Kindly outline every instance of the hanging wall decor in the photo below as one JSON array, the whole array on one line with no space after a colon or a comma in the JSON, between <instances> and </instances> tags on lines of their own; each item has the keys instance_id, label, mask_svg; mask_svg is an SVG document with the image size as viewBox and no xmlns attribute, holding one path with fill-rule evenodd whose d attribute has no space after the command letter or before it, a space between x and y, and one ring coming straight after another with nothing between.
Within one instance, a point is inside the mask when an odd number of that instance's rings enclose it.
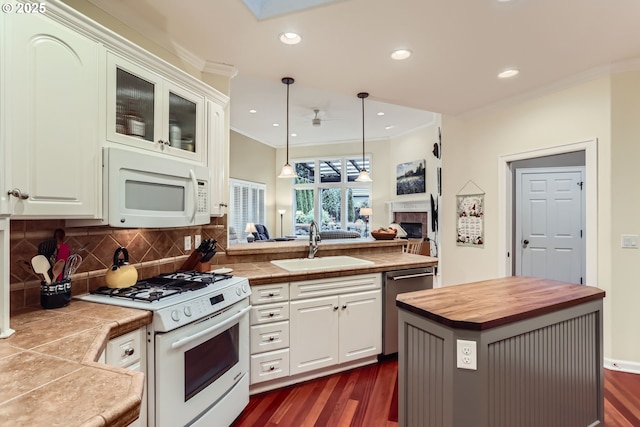
<instances>
[{"instance_id":1,"label":"hanging wall decor","mask_svg":"<svg viewBox=\"0 0 640 427\"><path fill-rule=\"evenodd\" d=\"M484 247L484 193L476 184L469 180L456 196L456 208L457 222L456 227L457 233L456 242L457 246ZM471 193L464 191L470 184L473 184L477 190Z\"/></svg>"},{"instance_id":2,"label":"hanging wall decor","mask_svg":"<svg viewBox=\"0 0 640 427\"><path fill-rule=\"evenodd\" d=\"M399 164L397 166L397 184L396 182L397 195L421 193L426 193L425 167L426 163L424 159L411 162Z\"/></svg>"}]
</instances>

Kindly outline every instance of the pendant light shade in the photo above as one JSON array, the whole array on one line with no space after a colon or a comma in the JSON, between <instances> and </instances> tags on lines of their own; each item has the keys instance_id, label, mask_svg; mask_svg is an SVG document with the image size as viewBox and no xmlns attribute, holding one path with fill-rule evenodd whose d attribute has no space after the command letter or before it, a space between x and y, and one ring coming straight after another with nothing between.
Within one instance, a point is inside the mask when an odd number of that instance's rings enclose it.
<instances>
[{"instance_id":1,"label":"pendant light shade","mask_svg":"<svg viewBox=\"0 0 640 427\"><path fill-rule=\"evenodd\" d=\"M289 163L289 86L294 83L294 79L290 77L282 77L282 83L287 85L286 111L286 162L281 171L278 177L281 178L293 178L296 176L295 172L293 168Z\"/></svg>"},{"instance_id":2,"label":"pendant light shade","mask_svg":"<svg viewBox=\"0 0 640 427\"><path fill-rule=\"evenodd\" d=\"M362 168L358 176L354 181L361 182L373 182L369 174L366 169L365 162L365 131L364 108L364 99L370 95L365 92L357 93L357 97L362 100Z\"/></svg>"}]
</instances>

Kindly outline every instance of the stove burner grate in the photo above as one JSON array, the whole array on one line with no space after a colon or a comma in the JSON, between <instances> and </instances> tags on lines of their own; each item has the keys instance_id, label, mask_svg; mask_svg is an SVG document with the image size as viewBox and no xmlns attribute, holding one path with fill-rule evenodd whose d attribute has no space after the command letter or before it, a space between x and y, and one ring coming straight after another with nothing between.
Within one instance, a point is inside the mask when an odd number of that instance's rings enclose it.
<instances>
[{"instance_id":1,"label":"stove burner grate","mask_svg":"<svg viewBox=\"0 0 640 427\"><path fill-rule=\"evenodd\" d=\"M206 288L210 284L231 278L231 275L225 275L210 273L203 273L195 271L178 271L174 273L165 274L142 280L130 287L122 288L117 288L101 287L89 293L103 295L110 297L124 298L137 301L153 302L185 292Z\"/></svg>"}]
</instances>

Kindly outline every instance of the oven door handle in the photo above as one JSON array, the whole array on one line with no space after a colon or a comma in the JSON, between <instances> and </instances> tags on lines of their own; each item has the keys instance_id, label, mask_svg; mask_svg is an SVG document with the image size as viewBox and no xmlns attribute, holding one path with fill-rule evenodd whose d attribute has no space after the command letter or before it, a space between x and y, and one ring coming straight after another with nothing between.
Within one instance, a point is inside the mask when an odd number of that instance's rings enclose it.
<instances>
[{"instance_id":1,"label":"oven door handle","mask_svg":"<svg viewBox=\"0 0 640 427\"><path fill-rule=\"evenodd\" d=\"M210 334L215 335L224 329L229 325L237 322L239 318L243 316L251 310L252 306L248 306L230 318L222 322L204 330L184 338L178 340L172 343L171 346L172 349L177 349L182 347L202 337Z\"/></svg>"}]
</instances>

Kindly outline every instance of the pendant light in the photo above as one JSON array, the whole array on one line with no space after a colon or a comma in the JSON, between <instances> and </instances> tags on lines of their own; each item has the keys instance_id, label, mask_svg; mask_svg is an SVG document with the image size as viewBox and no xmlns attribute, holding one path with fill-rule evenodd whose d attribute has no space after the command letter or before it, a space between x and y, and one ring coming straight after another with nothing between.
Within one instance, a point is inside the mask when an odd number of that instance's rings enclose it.
<instances>
[{"instance_id":1,"label":"pendant light","mask_svg":"<svg viewBox=\"0 0 640 427\"><path fill-rule=\"evenodd\" d=\"M281 178L294 178L296 175L292 167L289 163L289 86L294 83L294 79L290 77L282 77L282 83L287 85L287 95L286 118L286 162L281 171L278 177Z\"/></svg>"},{"instance_id":2,"label":"pendant light","mask_svg":"<svg viewBox=\"0 0 640 427\"><path fill-rule=\"evenodd\" d=\"M363 137L362 142L362 169L359 174L355 181L360 182L373 182L369 174L366 169L365 162L365 131L364 108L364 99L370 95L365 92L361 92L356 95L362 100L362 133Z\"/></svg>"}]
</instances>

